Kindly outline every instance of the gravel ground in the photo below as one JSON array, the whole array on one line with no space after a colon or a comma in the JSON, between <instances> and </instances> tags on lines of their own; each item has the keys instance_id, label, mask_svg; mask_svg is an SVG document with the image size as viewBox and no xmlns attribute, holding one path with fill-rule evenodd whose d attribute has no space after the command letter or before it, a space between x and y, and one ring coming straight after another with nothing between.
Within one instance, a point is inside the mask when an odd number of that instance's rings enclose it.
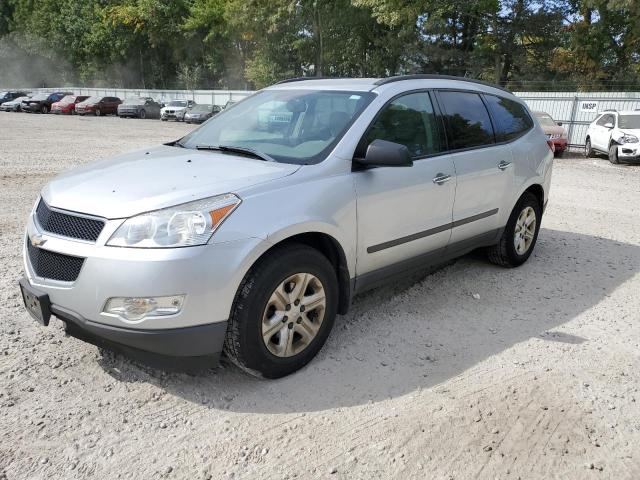
<instances>
[{"instance_id":1,"label":"gravel ground","mask_svg":"<svg viewBox=\"0 0 640 480\"><path fill-rule=\"evenodd\" d=\"M49 329L38 326L23 310L16 282L22 272L20 249L25 219L40 189L53 174L98 158L177 138L191 128L185 125L152 121L48 116L0 113L0 258L3 268L0 289L0 479L173 478L189 479L226 478L356 478L361 479L466 478L593 478L640 479L640 274L640 167L612 166L604 159L569 158L556 161L551 199L535 251L527 264L513 271L492 266L478 256L470 255L432 274L360 296L350 314L339 317L326 347L306 369L279 381L262 381L247 376L228 364L201 376L157 372L64 335L61 322L53 319Z\"/></svg>"}]
</instances>

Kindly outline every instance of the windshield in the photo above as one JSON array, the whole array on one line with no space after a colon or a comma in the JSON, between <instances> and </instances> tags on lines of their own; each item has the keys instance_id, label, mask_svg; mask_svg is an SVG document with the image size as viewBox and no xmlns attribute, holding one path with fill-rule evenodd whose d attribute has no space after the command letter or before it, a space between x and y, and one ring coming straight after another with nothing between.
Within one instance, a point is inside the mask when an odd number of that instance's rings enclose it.
<instances>
[{"instance_id":1,"label":"windshield","mask_svg":"<svg viewBox=\"0 0 640 480\"><path fill-rule=\"evenodd\" d=\"M44 100L48 99L49 95L49 94L44 93L46 94L37 94L30 98L33 100Z\"/></svg>"},{"instance_id":2,"label":"windshield","mask_svg":"<svg viewBox=\"0 0 640 480\"><path fill-rule=\"evenodd\" d=\"M92 96L81 102L84 103L98 103L103 98L100 96Z\"/></svg>"},{"instance_id":3,"label":"windshield","mask_svg":"<svg viewBox=\"0 0 640 480\"><path fill-rule=\"evenodd\" d=\"M265 90L255 94L213 117L200 128L187 135L180 143L187 148L222 145L249 148L267 155L280 162L299 164L310 164L322 162L329 151L340 139L350 125L371 101L376 94L369 92L296 90Z\"/></svg>"},{"instance_id":4,"label":"windshield","mask_svg":"<svg viewBox=\"0 0 640 480\"><path fill-rule=\"evenodd\" d=\"M181 101L175 100L170 102L169 102L168 106L185 107L187 106L187 101Z\"/></svg>"},{"instance_id":5,"label":"windshield","mask_svg":"<svg viewBox=\"0 0 640 480\"><path fill-rule=\"evenodd\" d=\"M132 97L124 100L123 104L138 105L143 105L145 104L147 100L146 98L136 97Z\"/></svg>"},{"instance_id":6,"label":"windshield","mask_svg":"<svg viewBox=\"0 0 640 480\"><path fill-rule=\"evenodd\" d=\"M640 114L633 115L619 115L619 128L624 129L640 129Z\"/></svg>"},{"instance_id":7,"label":"windshield","mask_svg":"<svg viewBox=\"0 0 640 480\"><path fill-rule=\"evenodd\" d=\"M196 105L190 110L193 112L211 112L212 110L212 105L207 105L199 104L201 105Z\"/></svg>"},{"instance_id":8,"label":"windshield","mask_svg":"<svg viewBox=\"0 0 640 480\"><path fill-rule=\"evenodd\" d=\"M551 127L552 126L557 126L556 122L552 119L552 117L548 115L537 115L540 124L543 126Z\"/></svg>"},{"instance_id":9,"label":"windshield","mask_svg":"<svg viewBox=\"0 0 640 480\"><path fill-rule=\"evenodd\" d=\"M70 104L75 102L76 96L68 95L64 97L58 102L65 104Z\"/></svg>"}]
</instances>

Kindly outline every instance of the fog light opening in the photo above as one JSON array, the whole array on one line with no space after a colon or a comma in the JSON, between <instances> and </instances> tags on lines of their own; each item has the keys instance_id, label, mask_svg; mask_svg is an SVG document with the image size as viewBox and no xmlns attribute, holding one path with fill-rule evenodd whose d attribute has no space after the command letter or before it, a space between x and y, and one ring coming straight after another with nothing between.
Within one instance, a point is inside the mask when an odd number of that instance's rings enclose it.
<instances>
[{"instance_id":1,"label":"fog light opening","mask_svg":"<svg viewBox=\"0 0 640 480\"><path fill-rule=\"evenodd\" d=\"M175 315L181 311L184 301L185 295L174 295L172 296L146 297L113 297L108 299L103 310L105 314L118 316L127 321L139 321L149 317L157 317Z\"/></svg>"}]
</instances>

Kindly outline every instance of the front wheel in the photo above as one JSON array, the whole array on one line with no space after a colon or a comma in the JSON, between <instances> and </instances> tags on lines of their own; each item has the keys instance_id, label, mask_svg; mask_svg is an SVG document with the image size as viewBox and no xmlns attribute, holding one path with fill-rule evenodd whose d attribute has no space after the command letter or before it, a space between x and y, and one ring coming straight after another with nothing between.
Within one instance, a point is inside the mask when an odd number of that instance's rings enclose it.
<instances>
[{"instance_id":1,"label":"front wheel","mask_svg":"<svg viewBox=\"0 0 640 480\"><path fill-rule=\"evenodd\" d=\"M146 119L146 112L143 108L142 110L140 110L139 114L139 118L142 119Z\"/></svg>"},{"instance_id":2,"label":"front wheel","mask_svg":"<svg viewBox=\"0 0 640 480\"><path fill-rule=\"evenodd\" d=\"M337 311L338 289L336 273L328 259L317 250L301 244L292 244L276 249L266 255L247 274L237 292L227 330L224 349L228 357L237 365L250 374L267 378L280 378L302 368L319 352L331 331Z\"/></svg>"},{"instance_id":3,"label":"front wheel","mask_svg":"<svg viewBox=\"0 0 640 480\"><path fill-rule=\"evenodd\" d=\"M538 198L530 192L525 192L517 203L512 212L498 244L488 249L488 257L491 262L506 267L516 267L526 262L533 250L537 239L542 213Z\"/></svg>"},{"instance_id":4,"label":"front wheel","mask_svg":"<svg viewBox=\"0 0 640 480\"><path fill-rule=\"evenodd\" d=\"M102 115L101 109L97 108L96 108L94 112L95 116L99 117L100 116Z\"/></svg>"},{"instance_id":5,"label":"front wheel","mask_svg":"<svg viewBox=\"0 0 640 480\"><path fill-rule=\"evenodd\" d=\"M42 105L40 110L42 114L47 114L49 111L49 107L48 109L47 105Z\"/></svg>"},{"instance_id":6,"label":"front wheel","mask_svg":"<svg viewBox=\"0 0 640 480\"><path fill-rule=\"evenodd\" d=\"M618 152L618 148L616 144L614 144L610 146L608 155L609 161L613 164L619 164Z\"/></svg>"}]
</instances>

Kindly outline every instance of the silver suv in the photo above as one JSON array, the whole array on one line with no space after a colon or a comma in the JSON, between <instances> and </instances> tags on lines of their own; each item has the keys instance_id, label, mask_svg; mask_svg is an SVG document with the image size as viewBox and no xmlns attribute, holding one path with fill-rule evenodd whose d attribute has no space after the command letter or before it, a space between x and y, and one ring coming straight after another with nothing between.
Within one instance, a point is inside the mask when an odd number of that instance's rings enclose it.
<instances>
[{"instance_id":1,"label":"silver suv","mask_svg":"<svg viewBox=\"0 0 640 480\"><path fill-rule=\"evenodd\" d=\"M379 79L292 79L264 89L224 111L176 142L94 163L56 178L43 189L28 220L24 249L25 276L20 283L27 310L46 326L52 314L63 321L69 334L168 367L194 368L215 363L222 351L246 372L270 378L281 377L302 367L318 353L331 331L336 314L346 314L354 294L439 262L485 247L491 261L510 268L524 263L532 253L549 193L553 156L542 130L524 104L513 95L497 87L460 78L422 75Z\"/></svg>"}]
</instances>

